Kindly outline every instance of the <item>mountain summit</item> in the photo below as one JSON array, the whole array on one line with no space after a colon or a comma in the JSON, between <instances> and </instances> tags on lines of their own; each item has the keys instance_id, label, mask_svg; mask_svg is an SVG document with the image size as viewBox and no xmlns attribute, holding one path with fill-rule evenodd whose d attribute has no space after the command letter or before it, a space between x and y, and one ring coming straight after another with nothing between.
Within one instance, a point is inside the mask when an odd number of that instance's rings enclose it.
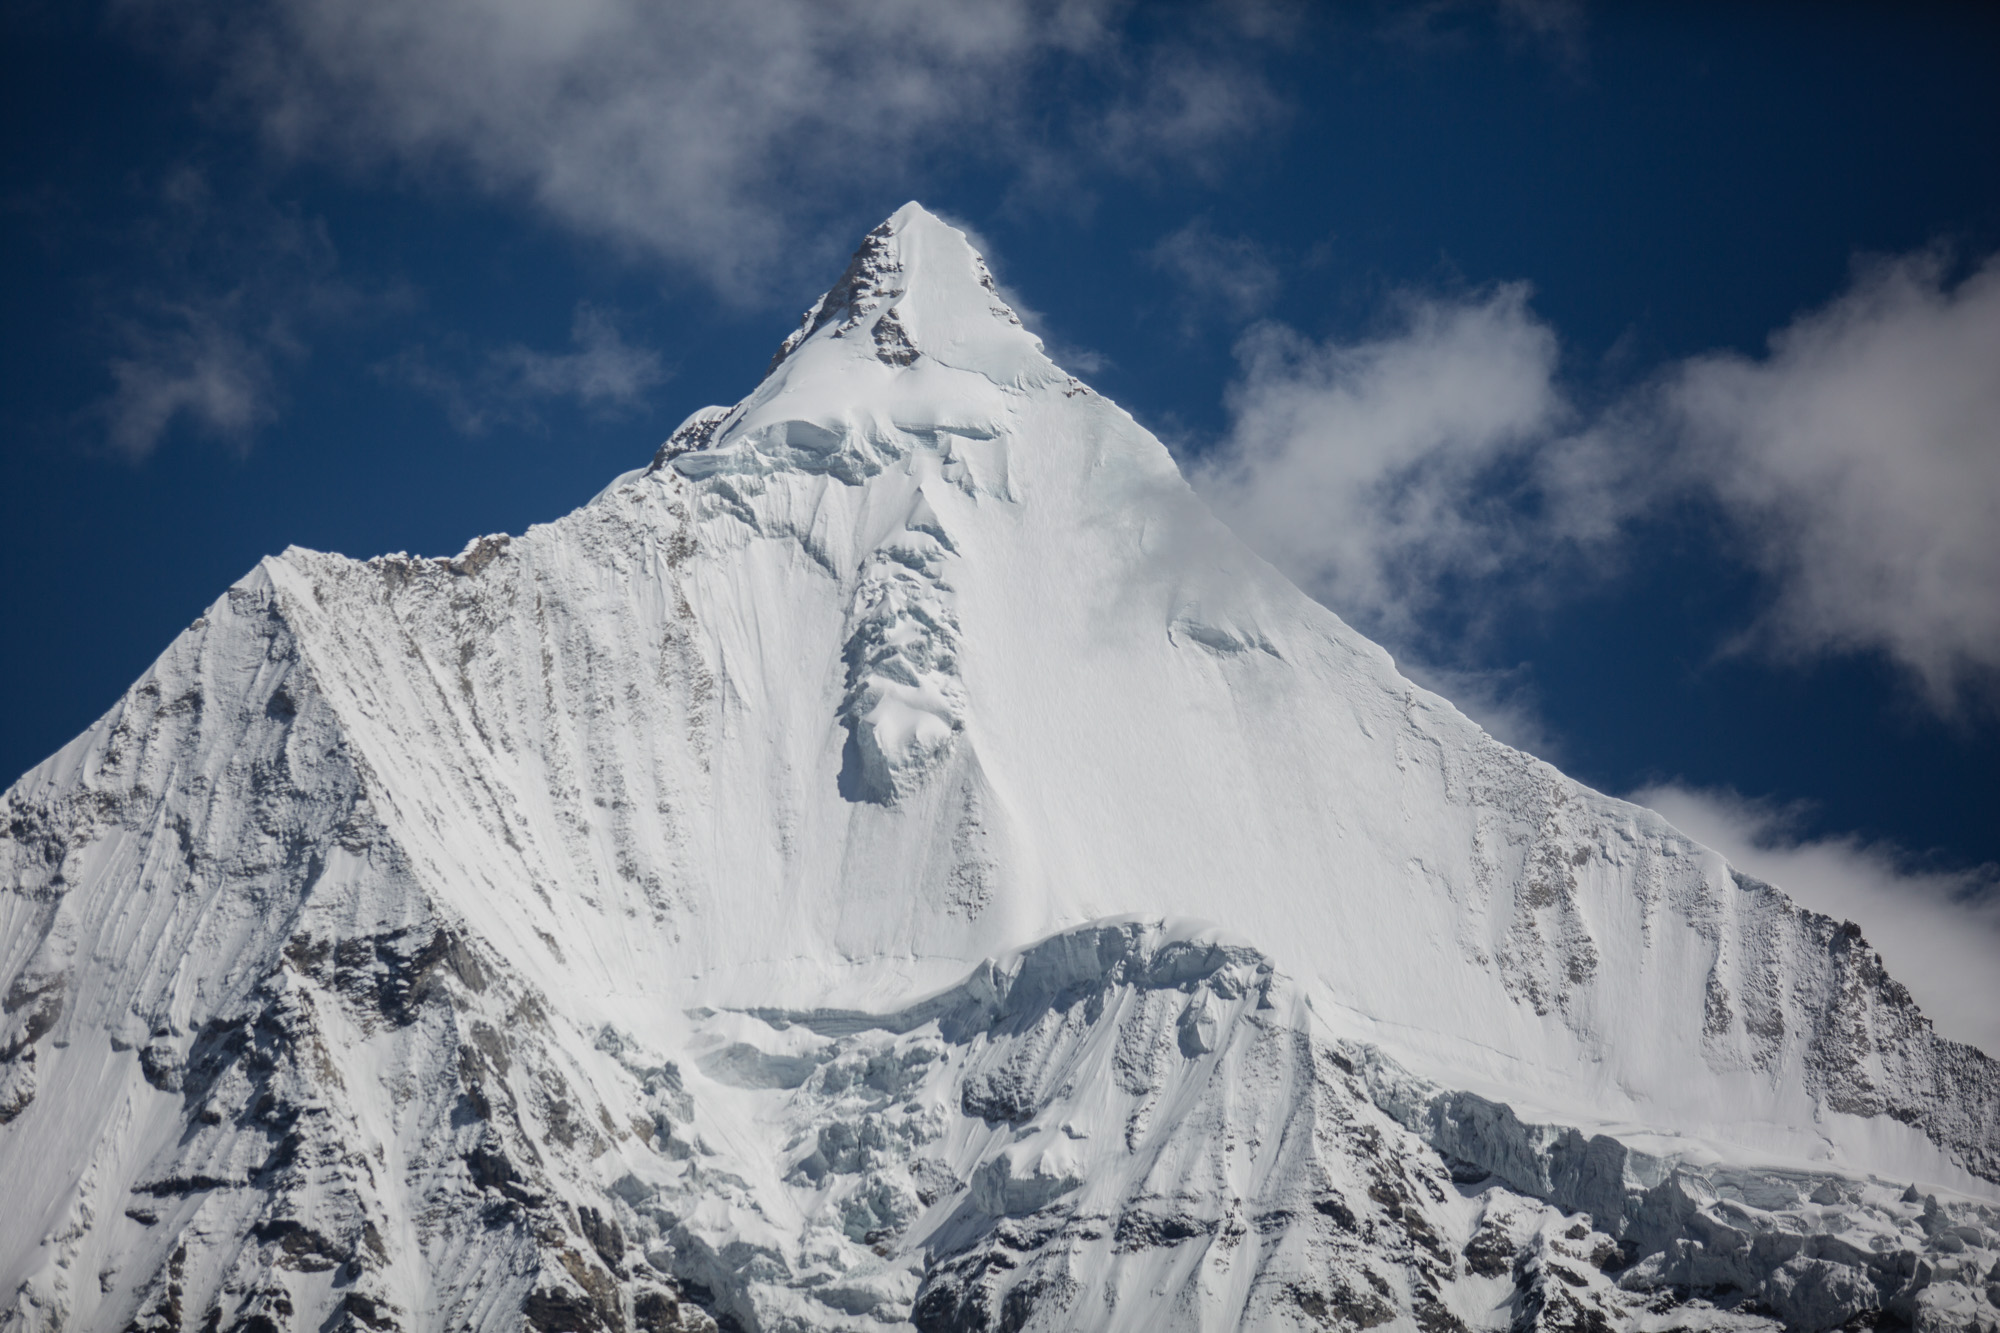
<instances>
[{"instance_id":1,"label":"mountain summit","mask_svg":"<svg viewBox=\"0 0 2000 1333\"><path fill-rule=\"evenodd\" d=\"M2000 1066L1936 1034L1855 928L1806 911L1664 823L1498 743L1256 557L1206 511L1152 435L1044 355L962 234L912 203L875 230L742 403L695 412L653 457L568 517L437 560L285 551L228 589L100 722L0 797L0 1328L30 1330L1277 1329L2000 1328Z\"/></svg>"}]
</instances>

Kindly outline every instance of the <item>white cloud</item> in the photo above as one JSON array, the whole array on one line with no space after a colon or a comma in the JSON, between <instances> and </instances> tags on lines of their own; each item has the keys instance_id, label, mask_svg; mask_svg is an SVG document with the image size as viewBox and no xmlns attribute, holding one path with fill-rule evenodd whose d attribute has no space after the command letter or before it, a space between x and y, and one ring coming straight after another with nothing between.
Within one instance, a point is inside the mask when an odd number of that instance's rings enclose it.
<instances>
[{"instance_id":1,"label":"white cloud","mask_svg":"<svg viewBox=\"0 0 2000 1333\"><path fill-rule=\"evenodd\" d=\"M1896 849L1846 836L1812 839L1797 835L1795 813L1730 793L1663 784L1634 794L1630 799L1659 811L1685 833L1720 852L1745 873L1774 884L1805 907L1859 925L1894 977L1905 985L1942 1034L2000 1055L2000 886L1990 866L1980 871L1939 871L1920 868Z\"/></svg>"},{"instance_id":2,"label":"white cloud","mask_svg":"<svg viewBox=\"0 0 2000 1333\"><path fill-rule=\"evenodd\" d=\"M230 88L281 148L398 165L423 178L443 167L487 190L529 198L548 216L575 230L690 266L726 293L767 290L802 230L889 184L918 156L935 150L1073 182L1079 158L1113 171L1186 170L1265 122L1278 104L1251 63L1228 55L1232 46L1270 40L1261 8L1219 3L1191 10L1171 37L1137 37L1122 0L749 0L714 5L635 0L429 0L277 0L222 20L157 0L125 0L125 10L223 67Z\"/></svg>"},{"instance_id":3,"label":"white cloud","mask_svg":"<svg viewBox=\"0 0 2000 1333\"><path fill-rule=\"evenodd\" d=\"M499 425L533 426L539 421L533 405L540 400L570 398L587 411L608 417L644 408L648 393L671 377L656 350L627 343L611 313L585 302L577 306L572 325L570 352L547 352L515 344L487 353L475 371L462 375L440 367L423 348L409 348L381 368L385 373L441 400L454 427L465 434L480 434Z\"/></svg>"},{"instance_id":4,"label":"white cloud","mask_svg":"<svg viewBox=\"0 0 2000 1333\"><path fill-rule=\"evenodd\" d=\"M1926 253L1867 266L1849 292L1774 335L1765 359L1720 355L1694 359L1678 370L1668 393L1691 473L1731 511L1752 558L1773 581L1776 601L1748 642L1779 657L1878 649L1914 673L1934 703L1947 709L1975 686L2000 679L2000 259L1991 259L1954 289L1946 283L1943 256Z\"/></svg>"},{"instance_id":5,"label":"white cloud","mask_svg":"<svg viewBox=\"0 0 2000 1333\"><path fill-rule=\"evenodd\" d=\"M1192 465L1193 479L1225 521L1316 596L1370 628L1401 639L1438 596L1444 577L1484 574L1537 559L1496 487L1499 474L1524 461L1563 423L1569 411L1556 385L1557 337L1528 310L1528 288L1513 283L1464 302L1412 297L1403 301L1401 326L1378 338L1352 343L1317 343L1272 323L1254 328L1238 348L1243 372L1228 394L1233 425L1226 439Z\"/></svg>"}]
</instances>

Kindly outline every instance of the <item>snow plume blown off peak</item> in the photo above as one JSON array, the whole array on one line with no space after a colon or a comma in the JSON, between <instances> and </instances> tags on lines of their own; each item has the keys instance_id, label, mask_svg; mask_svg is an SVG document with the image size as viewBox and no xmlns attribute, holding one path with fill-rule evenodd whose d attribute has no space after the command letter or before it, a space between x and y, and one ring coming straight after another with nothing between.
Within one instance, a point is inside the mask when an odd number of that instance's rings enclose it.
<instances>
[{"instance_id":1,"label":"snow plume blown off peak","mask_svg":"<svg viewBox=\"0 0 2000 1333\"><path fill-rule=\"evenodd\" d=\"M654 457L568 517L443 558L352 559L296 549L262 562L181 635L103 720L0 797L0 1327L11 1329L1051 1329L1992 1327L2000 1222L2000 1078L1985 1054L1939 1038L1854 927L1806 912L1644 809L1601 796L1493 740L1245 549L1197 501L1156 439L1046 358L960 234L912 204L874 231L742 403L695 412Z\"/></svg>"}]
</instances>

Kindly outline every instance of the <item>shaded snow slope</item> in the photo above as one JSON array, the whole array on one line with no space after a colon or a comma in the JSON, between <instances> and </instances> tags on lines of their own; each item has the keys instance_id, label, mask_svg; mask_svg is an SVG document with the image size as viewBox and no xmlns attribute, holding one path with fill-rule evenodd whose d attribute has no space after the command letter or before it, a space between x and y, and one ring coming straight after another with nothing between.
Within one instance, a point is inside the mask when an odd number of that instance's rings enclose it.
<instances>
[{"instance_id":1,"label":"shaded snow slope","mask_svg":"<svg viewBox=\"0 0 2000 1333\"><path fill-rule=\"evenodd\" d=\"M656 455L568 518L440 560L285 552L230 589L99 724L8 791L1 811L0 1274L15 1326L478 1328L866 1327L1564 1326L1562 1320L1830 1327L1866 1311L1945 1328L1995 1318L1984 1274L2000 1246L2000 1070L1979 1051L1940 1039L1854 929L1804 911L1663 823L1497 743L1242 547L1205 512L1150 434L1042 355L960 234L912 204L875 231L742 404L695 413ZM1059 954L1069 980L1022 991Z\"/></svg>"}]
</instances>

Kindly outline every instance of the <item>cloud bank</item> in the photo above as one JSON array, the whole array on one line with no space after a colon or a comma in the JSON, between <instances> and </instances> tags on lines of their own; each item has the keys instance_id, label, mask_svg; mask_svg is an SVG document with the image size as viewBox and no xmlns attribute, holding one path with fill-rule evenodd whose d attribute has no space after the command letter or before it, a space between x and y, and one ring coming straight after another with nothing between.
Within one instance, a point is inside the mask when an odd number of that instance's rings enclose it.
<instances>
[{"instance_id":1,"label":"cloud bank","mask_svg":"<svg viewBox=\"0 0 2000 1333\"><path fill-rule=\"evenodd\" d=\"M1738 551L1765 576L1769 605L1728 647L1787 661L1843 652L1877 652L1904 668L1939 712L2000 699L2000 259L1990 259L1954 285L1944 256L1931 252L1862 265L1850 290L1773 334L1761 358L1723 352L1682 361L1593 414L1580 412L1560 380L1558 339L1517 284L1458 299L1406 297L1399 324L1374 339L1317 342L1276 324L1253 328L1242 340L1228 435L1191 471L1219 513L1306 588L1365 628L1421 653L1424 617L1448 596L1461 607L1459 630L1615 565L1619 537L1633 518L1694 497L1721 513Z\"/></svg>"},{"instance_id":2,"label":"cloud bank","mask_svg":"<svg viewBox=\"0 0 2000 1333\"><path fill-rule=\"evenodd\" d=\"M1815 839L1798 836L1795 812L1730 793L1663 784L1635 793L1630 799L1659 811L1685 833L1726 856L1739 869L1775 885L1806 908L1859 924L1893 976L1906 985L1942 1034L2000 1055L2000 886L1990 866L1982 871L1936 871L1919 868L1894 848L1867 843L1851 836Z\"/></svg>"},{"instance_id":3,"label":"cloud bank","mask_svg":"<svg viewBox=\"0 0 2000 1333\"><path fill-rule=\"evenodd\" d=\"M1025 187L1076 187L1079 167L1131 172L1213 169L1220 149L1268 123L1282 109L1248 54L1288 30L1277 5L1190 5L1167 32L1125 22L1131 7L1116 0L746 0L719 6L643 0L432 0L277 0L217 17L155 0L125 0L124 13L218 68L234 99L281 149L399 167L419 178L443 171L499 195L524 198L564 227L687 267L727 294L762 296L774 259L859 190L883 186L922 154L940 152L1013 170Z\"/></svg>"}]
</instances>

